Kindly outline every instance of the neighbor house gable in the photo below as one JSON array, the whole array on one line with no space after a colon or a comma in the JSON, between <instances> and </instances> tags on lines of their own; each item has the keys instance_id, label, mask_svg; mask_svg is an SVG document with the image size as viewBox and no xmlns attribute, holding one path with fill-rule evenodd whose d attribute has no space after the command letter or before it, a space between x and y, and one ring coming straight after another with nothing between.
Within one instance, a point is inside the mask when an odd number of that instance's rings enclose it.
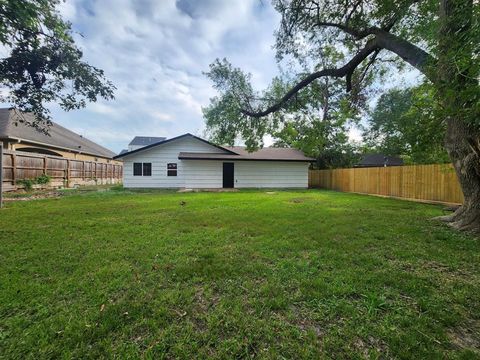
<instances>
[{"instance_id":1,"label":"neighbor house gable","mask_svg":"<svg viewBox=\"0 0 480 360\"><path fill-rule=\"evenodd\" d=\"M132 155L147 151L154 148L158 148L181 140L188 139L192 140L196 142L200 142L204 145L208 145L208 147L203 147L203 150L206 151L216 153L221 153L233 155L237 155L237 153L224 147L214 144L208 141L196 136L189 133L185 133L187 134L182 135L155 143L135 150L122 153L114 157L114 159L128 157Z\"/></svg>"}]
</instances>

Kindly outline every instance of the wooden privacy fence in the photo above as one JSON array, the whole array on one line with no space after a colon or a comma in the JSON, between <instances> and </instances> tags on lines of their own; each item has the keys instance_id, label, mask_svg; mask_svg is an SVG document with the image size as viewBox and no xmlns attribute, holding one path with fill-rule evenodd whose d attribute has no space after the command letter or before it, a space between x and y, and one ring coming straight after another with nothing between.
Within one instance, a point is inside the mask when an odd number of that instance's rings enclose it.
<instances>
[{"instance_id":1,"label":"wooden privacy fence","mask_svg":"<svg viewBox=\"0 0 480 360\"><path fill-rule=\"evenodd\" d=\"M17 189L17 180L34 179L42 175L48 175L51 179L51 186L61 186L70 187L75 185L88 184L97 184L116 183L121 182L122 176L122 165L116 164L110 164L92 161L63 158L58 156L46 155L8 150L3 150L3 185L4 191L13 190Z\"/></svg>"},{"instance_id":2,"label":"wooden privacy fence","mask_svg":"<svg viewBox=\"0 0 480 360\"><path fill-rule=\"evenodd\" d=\"M353 192L403 198L415 200L419 200L463 204L463 195L452 164L435 165L422 165L387 167L357 168L324 170L309 170L309 187L315 187L347 192Z\"/></svg>"}]
</instances>

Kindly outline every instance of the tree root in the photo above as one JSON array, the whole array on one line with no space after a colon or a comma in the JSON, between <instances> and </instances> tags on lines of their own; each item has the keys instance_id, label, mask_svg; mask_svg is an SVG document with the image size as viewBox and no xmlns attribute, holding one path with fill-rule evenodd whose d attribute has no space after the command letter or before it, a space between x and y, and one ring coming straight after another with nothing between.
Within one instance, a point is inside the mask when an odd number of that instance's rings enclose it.
<instances>
[{"instance_id":1,"label":"tree root","mask_svg":"<svg viewBox=\"0 0 480 360\"><path fill-rule=\"evenodd\" d=\"M469 208L464 205L462 206L461 206L454 212L452 214L440 216L433 218L432 220L442 221L443 222L450 223L455 221L460 218L463 213Z\"/></svg>"},{"instance_id":2,"label":"tree root","mask_svg":"<svg viewBox=\"0 0 480 360\"><path fill-rule=\"evenodd\" d=\"M452 228L457 230L462 231L470 232L476 234L480 234L480 209L476 206L466 206L464 205L458 209L453 214L435 217L431 220L440 221L446 223Z\"/></svg>"},{"instance_id":3,"label":"tree root","mask_svg":"<svg viewBox=\"0 0 480 360\"><path fill-rule=\"evenodd\" d=\"M454 221L456 216L454 215L456 214L452 214L448 215L438 216L431 219L431 220L435 221L439 221L447 223L450 223Z\"/></svg>"},{"instance_id":4,"label":"tree root","mask_svg":"<svg viewBox=\"0 0 480 360\"><path fill-rule=\"evenodd\" d=\"M478 234L480 234L480 217L478 216L469 216L471 217L461 218L461 219L454 222L448 223L450 224L448 225L457 230L471 232Z\"/></svg>"}]
</instances>

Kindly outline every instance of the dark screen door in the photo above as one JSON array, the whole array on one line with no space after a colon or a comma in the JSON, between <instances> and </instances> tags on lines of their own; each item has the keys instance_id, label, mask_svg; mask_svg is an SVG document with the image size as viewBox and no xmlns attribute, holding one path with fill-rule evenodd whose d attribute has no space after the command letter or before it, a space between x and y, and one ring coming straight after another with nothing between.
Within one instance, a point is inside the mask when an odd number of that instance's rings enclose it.
<instances>
[{"instance_id":1,"label":"dark screen door","mask_svg":"<svg viewBox=\"0 0 480 360\"><path fill-rule=\"evenodd\" d=\"M223 188L234 188L234 163L223 163Z\"/></svg>"}]
</instances>

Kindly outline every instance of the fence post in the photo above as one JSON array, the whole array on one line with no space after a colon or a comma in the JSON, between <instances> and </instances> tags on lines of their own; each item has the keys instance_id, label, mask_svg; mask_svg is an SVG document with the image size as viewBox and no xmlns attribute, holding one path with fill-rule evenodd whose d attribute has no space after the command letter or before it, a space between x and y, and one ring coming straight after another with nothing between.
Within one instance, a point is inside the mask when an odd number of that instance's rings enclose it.
<instances>
[{"instance_id":1,"label":"fence post","mask_svg":"<svg viewBox=\"0 0 480 360\"><path fill-rule=\"evenodd\" d=\"M68 188L70 184L70 161L68 158L66 161L66 187Z\"/></svg>"},{"instance_id":2,"label":"fence post","mask_svg":"<svg viewBox=\"0 0 480 360\"><path fill-rule=\"evenodd\" d=\"M16 152L14 151L12 155L12 184L16 190L16 181L17 175L16 177L17 170L17 166L16 166L17 161Z\"/></svg>"}]
</instances>

